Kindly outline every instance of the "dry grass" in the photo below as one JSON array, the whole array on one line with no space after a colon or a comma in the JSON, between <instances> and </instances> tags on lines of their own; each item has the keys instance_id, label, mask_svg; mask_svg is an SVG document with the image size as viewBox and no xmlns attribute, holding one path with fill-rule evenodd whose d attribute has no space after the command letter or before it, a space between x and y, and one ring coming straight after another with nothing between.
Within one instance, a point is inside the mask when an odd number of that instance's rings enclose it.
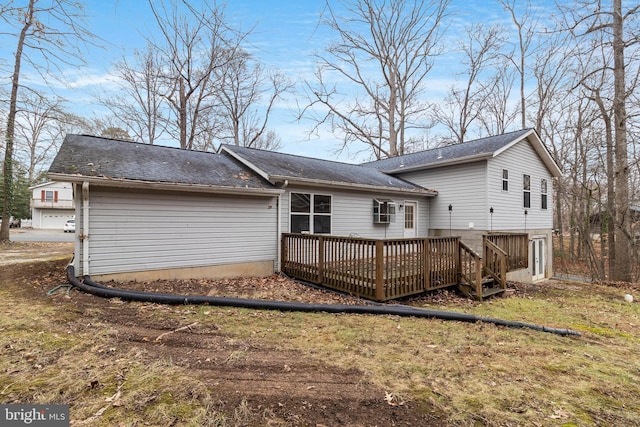
<instances>
[{"instance_id":1,"label":"dry grass","mask_svg":"<svg viewBox=\"0 0 640 427\"><path fill-rule=\"evenodd\" d=\"M227 338L253 346L293 350L340 368L356 368L365 372L367 380L384 388L393 404L419 406L442 417L450 425L471 426L539 425L543 426L640 425L640 359L640 305L622 301L626 290L588 284L552 282L544 287L531 287L526 295L467 305L463 311L482 315L559 327L568 327L583 333L582 337L570 338L527 330L508 329L490 325L385 316L286 313L210 307L164 307L131 303L159 322L221 327ZM207 382L169 360L151 360L144 350L134 344L122 347L112 326L92 318L91 310L75 311L72 304L53 304L50 299L28 300L17 297L15 290L4 286L0 293L0 402L66 403L73 405L74 425L267 425L282 425L268 413L243 401L232 411L221 411ZM239 349L225 360L230 366L250 356ZM436 307L442 309L461 310L457 307Z\"/></svg>"},{"instance_id":2,"label":"dry grass","mask_svg":"<svg viewBox=\"0 0 640 427\"><path fill-rule=\"evenodd\" d=\"M256 345L277 345L286 350L294 349L344 368L362 369L370 380L401 399L448 415L447 422L457 425L640 425L640 404L637 399L640 389L640 305L623 302L624 290L589 284L550 282L544 288L522 297L504 298L470 306L465 312L562 328L568 327L581 332L583 337L571 338L529 330L509 329L486 324L469 324L412 318L289 313L277 314L240 311L238 316L225 319L225 330L235 336L249 340ZM459 307L447 307L459 311Z\"/></svg>"}]
</instances>

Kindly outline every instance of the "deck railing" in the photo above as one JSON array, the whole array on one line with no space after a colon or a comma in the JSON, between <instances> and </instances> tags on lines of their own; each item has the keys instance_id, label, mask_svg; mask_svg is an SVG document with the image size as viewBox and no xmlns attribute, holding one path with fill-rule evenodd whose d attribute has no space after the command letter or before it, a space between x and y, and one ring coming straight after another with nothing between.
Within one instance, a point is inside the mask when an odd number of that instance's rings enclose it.
<instances>
[{"instance_id":1,"label":"deck railing","mask_svg":"<svg viewBox=\"0 0 640 427\"><path fill-rule=\"evenodd\" d=\"M507 255L507 270L508 272L527 268L529 259L528 248L528 234L524 233L490 233L482 238L489 241L504 251ZM486 259L487 254L483 253L483 258Z\"/></svg>"},{"instance_id":2,"label":"deck railing","mask_svg":"<svg viewBox=\"0 0 640 427\"><path fill-rule=\"evenodd\" d=\"M293 277L374 300L383 301L452 285L458 283L458 237L416 239L397 239L385 240L319 235L297 234L287 233L282 235L282 251L281 268L284 273Z\"/></svg>"},{"instance_id":3,"label":"deck railing","mask_svg":"<svg viewBox=\"0 0 640 427\"><path fill-rule=\"evenodd\" d=\"M502 288L506 287L506 274L509 258L506 252L492 242L497 240L517 249L512 259L515 266L522 263L520 250L524 247L525 254L528 246L521 241L526 239L526 235L491 235L492 239L487 238L484 244L483 258L462 242L459 237L438 237L384 240L335 236L286 233L282 235L282 248L281 269L284 273L296 278L373 300L384 301L458 284L464 282L473 287L478 295L482 295L482 276L487 273L499 281Z\"/></svg>"}]
</instances>

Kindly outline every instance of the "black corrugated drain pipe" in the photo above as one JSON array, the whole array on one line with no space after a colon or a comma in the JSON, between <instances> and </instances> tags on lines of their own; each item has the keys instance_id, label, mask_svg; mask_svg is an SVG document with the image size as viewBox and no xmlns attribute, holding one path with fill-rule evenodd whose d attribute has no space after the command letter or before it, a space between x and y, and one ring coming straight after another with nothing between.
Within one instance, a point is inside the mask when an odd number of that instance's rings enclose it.
<instances>
[{"instance_id":1,"label":"black corrugated drain pipe","mask_svg":"<svg viewBox=\"0 0 640 427\"><path fill-rule=\"evenodd\" d=\"M104 286L95 282L88 276L84 276L82 282L76 278L74 267L70 264L67 268L67 278L70 284L82 291L93 295L108 298L119 298L123 300L174 305L207 305L269 310L308 312L321 312L332 313L394 315L407 317L430 318L474 323L479 322L489 323L501 326L517 328L524 328L566 336L582 336L579 332L568 329L561 329L521 322L505 320L447 311L426 309L402 305L383 304L369 305L317 304L280 301L258 300L239 298L204 296L195 296L142 292L112 288Z\"/></svg>"}]
</instances>

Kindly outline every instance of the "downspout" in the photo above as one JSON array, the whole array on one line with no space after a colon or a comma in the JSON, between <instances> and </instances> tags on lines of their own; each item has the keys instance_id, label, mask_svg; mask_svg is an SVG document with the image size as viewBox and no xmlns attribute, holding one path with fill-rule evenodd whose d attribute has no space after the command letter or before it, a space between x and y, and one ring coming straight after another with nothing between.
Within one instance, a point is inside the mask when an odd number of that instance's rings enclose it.
<instances>
[{"instance_id":1,"label":"downspout","mask_svg":"<svg viewBox=\"0 0 640 427\"><path fill-rule=\"evenodd\" d=\"M277 249L276 272L281 272L281 250L282 252L281 243L281 237L282 231L281 216L282 208L281 203L282 197L282 193L279 193L277 199L277 220L276 218L277 226ZM285 189L288 185L288 180L285 180L280 188Z\"/></svg>"},{"instance_id":2,"label":"downspout","mask_svg":"<svg viewBox=\"0 0 640 427\"><path fill-rule=\"evenodd\" d=\"M89 202L89 182L82 182L82 231L79 236L82 243L82 267L83 275L88 275L89 274Z\"/></svg>"},{"instance_id":3,"label":"downspout","mask_svg":"<svg viewBox=\"0 0 640 427\"><path fill-rule=\"evenodd\" d=\"M277 252L276 269L275 267L276 272L280 272L281 266L281 208L281 194L278 194L277 199L277 216L276 220L277 230Z\"/></svg>"}]
</instances>

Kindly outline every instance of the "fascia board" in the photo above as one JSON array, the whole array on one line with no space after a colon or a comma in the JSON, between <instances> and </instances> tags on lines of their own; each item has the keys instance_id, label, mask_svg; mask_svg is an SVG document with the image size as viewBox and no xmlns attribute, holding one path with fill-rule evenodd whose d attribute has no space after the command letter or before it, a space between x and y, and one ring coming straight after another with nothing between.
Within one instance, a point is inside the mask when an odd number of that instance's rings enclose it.
<instances>
[{"instance_id":1,"label":"fascia board","mask_svg":"<svg viewBox=\"0 0 640 427\"><path fill-rule=\"evenodd\" d=\"M422 170L432 169L440 167L468 163L489 158L491 158L492 154L483 153L475 155L457 158L449 160L445 160L437 162L430 163L426 165L418 165L410 167L406 167L398 168L390 170L384 170L384 173L391 174L397 174L406 172L410 172Z\"/></svg>"},{"instance_id":2,"label":"fascia board","mask_svg":"<svg viewBox=\"0 0 640 427\"><path fill-rule=\"evenodd\" d=\"M558 165L555 161L535 130L531 129L530 131L524 134L507 145L496 151L492 156L495 157L502 153L523 140L527 139L541 159L553 177L558 177L562 176L562 172Z\"/></svg>"},{"instance_id":3,"label":"fascia board","mask_svg":"<svg viewBox=\"0 0 640 427\"><path fill-rule=\"evenodd\" d=\"M357 184L338 182L319 180L314 179L294 178L286 176L271 176L272 180L279 182L288 181L288 185L297 185L326 188L328 187L355 190L362 190L408 194L430 196L435 196L439 193L435 190L432 190L419 188L413 189L406 189L373 185Z\"/></svg>"},{"instance_id":4,"label":"fascia board","mask_svg":"<svg viewBox=\"0 0 640 427\"><path fill-rule=\"evenodd\" d=\"M80 175L73 175L50 173L49 178L57 181L72 182L88 182L95 186L140 189L151 189L169 191L181 191L201 193L221 194L250 195L275 196L283 193L282 189L263 189L244 187L231 187L176 183L167 183L133 180L97 177L91 177Z\"/></svg>"}]
</instances>

